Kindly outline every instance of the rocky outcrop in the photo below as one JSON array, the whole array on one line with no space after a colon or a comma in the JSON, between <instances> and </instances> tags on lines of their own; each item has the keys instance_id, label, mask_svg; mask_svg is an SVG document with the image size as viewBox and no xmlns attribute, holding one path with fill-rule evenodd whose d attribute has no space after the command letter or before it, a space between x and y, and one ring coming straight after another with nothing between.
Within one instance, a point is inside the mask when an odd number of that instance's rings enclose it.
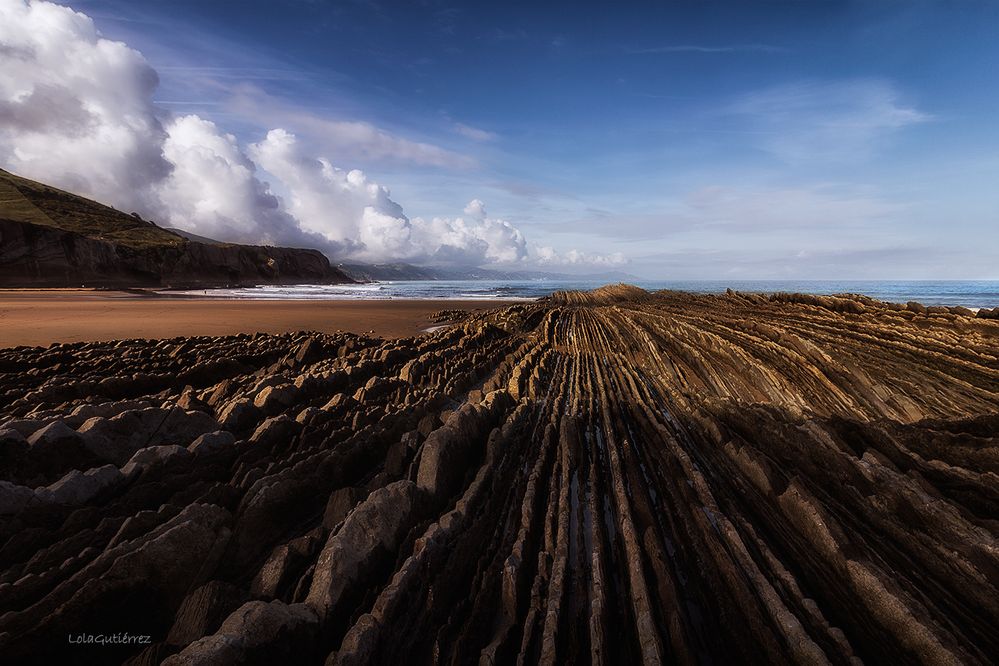
<instances>
[{"instance_id":1,"label":"rocky outcrop","mask_svg":"<svg viewBox=\"0 0 999 666\"><path fill-rule=\"evenodd\" d=\"M277 663L296 664L316 657L312 654L318 627L318 620L314 612L306 606L299 604L289 606L279 601L253 601L245 604L226 619L216 634L195 641L180 653L165 660L163 666L238 666L257 665L264 666Z\"/></svg>"},{"instance_id":2,"label":"rocky outcrop","mask_svg":"<svg viewBox=\"0 0 999 666\"><path fill-rule=\"evenodd\" d=\"M207 244L178 238L177 242L136 247L49 227L2 219L0 209L0 285L7 287L185 287L192 288L237 285L353 282L333 266L323 254L315 250L229 244Z\"/></svg>"},{"instance_id":3,"label":"rocky outcrop","mask_svg":"<svg viewBox=\"0 0 999 666\"><path fill-rule=\"evenodd\" d=\"M162 228L134 214L129 215L94 201L0 170L0 287L169 287L201 287L234 285L353 282L342 272L331 266L326 256L315 250L240 245L218 242Z\"/></svg>"},{"instance_id":4,"label":"rocky outcrop","mask_svg":"<svg viewBox=\"0 0 999 666\"><path fill-rule=\"evenodd\" d=\"M351 512L338 530L330 536L317 561L306 603L315 610L324 620L344 609L345 603L357 601L351 598L353 592L375 575L379 559L387 556L393 559L402 539L414 523L419 511L420 497L418 488L410 481L400 480L374 492ZM354 610L352 604L345 610Z\"/></svg>"},{"instance_id":5,"label":"rocky outcrop","mask_svg":"<svg viewBox=\"0 0 999 666\"><path fill-rule=\"evenodd\" d=\"M990 663L999 652L999 525L999 323L958 309L892 305L857 296L653 293L617 286L478 313L426 336L404 341L315 333L104 342L0 350L0 656L15 663L515 663ZM86 648L67 643L65 634L148 634L151 643Z\"/></svg>"},{"instance_id":6,"label":"rocky outcrop","mask_svg":"<svg viewBox=\"0 0 999 666\"><path fill-rule=\"evenodd\" d=\"M649 296L649 292L636 286L625 284L615 284L605 286L589 291L556 291L549 297L549 301L556 304L593 305L607 305L619 302L636 301L644 300Z\"/></svg>"}]
</instances>

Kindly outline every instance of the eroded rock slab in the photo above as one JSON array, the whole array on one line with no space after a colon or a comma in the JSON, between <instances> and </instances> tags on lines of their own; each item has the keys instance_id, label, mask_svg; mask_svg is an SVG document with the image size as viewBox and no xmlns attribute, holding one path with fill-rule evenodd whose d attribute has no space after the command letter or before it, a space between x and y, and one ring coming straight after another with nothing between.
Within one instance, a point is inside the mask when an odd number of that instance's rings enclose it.
<instances>
[{"instance_id":1,"label":"eroded rock slab","mask_svg":"<svg viewBox=\"0 0 999 666\"><path fill-rule=\"evenodd\" d=\"M999 324L992 312L883 303L861 296L653 293L618 285L463 316L429 335L400 342L317 332L91 343L0 350L0 661L7 663L259 664L486 663L991 663L999 648ZM89 649L67 643L66 634L148 634L150 642Z\"/></svg>"}]
</instances>

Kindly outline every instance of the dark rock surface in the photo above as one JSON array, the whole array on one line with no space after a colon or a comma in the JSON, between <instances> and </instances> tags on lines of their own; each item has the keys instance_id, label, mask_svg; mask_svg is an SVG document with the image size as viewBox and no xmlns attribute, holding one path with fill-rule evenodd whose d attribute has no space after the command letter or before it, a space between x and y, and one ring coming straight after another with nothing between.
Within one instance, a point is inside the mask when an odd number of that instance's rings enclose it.
<instances>
[{"instance_id":1,"label":"dark rock surface","mask_svg":"<svg viewBox=\"0 0 999 666\"><path fill-rule=\"evenodd\" d=\"M308 333L86 343L0 350L0 660L4 663L260 664L523 663L991 663L999 648L999 323L959 311L888 305L861 297L788 294L705 296L612 287L481 313L425 337L400 341ZM68 633L150 635L150 645L81 646L67 643Z\"/></svg>"},{"instance_id":2,"label":"dark rock surface","mask_svg":"<svg viewBox=\"0 0 999 666\"><path fill-rule=\"evenodd\" d=\"M235 285L354 282L317 250L242 245L216 242L209 239L195 240L99 203L10 173L0 169L0 286L7 287L159 287L201 287Z\"/></svg>"},{"instance_id":3,"label":"dark rock surface","mask_svg":"<svg viewBox=\"0 0 999 666\"><path fill-rule=\"evenodd\" d=\"M180 239L174 244L159 244L147 247L132 247L111 241L86 237L69 231L15 221L0 219L0 285L7 287L182 287L194 288L233 285L323 283L341 283L353 281L331 265L326 257L317 250L230 244L208 244Z\"/></svg>"}]
</instances>

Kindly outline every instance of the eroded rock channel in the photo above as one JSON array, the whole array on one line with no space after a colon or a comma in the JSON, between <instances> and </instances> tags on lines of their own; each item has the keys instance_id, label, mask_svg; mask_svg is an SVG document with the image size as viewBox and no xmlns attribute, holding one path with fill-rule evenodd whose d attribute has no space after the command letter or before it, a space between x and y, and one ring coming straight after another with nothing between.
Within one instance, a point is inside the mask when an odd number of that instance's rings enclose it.
<instances>
[{"instance_id":1,"label":"eroded rock channel","mask_svg":"<svg viewBox=\"0 0 999 666\"><path fill-rule=\"evenodd\" d=\"M856 297L654 294L618 287L488 311L421 338L397 341L312 333L77 344L0 350L0 659L5 663L259 664L478 663L988 663L999 651L999 323L946 309L920 312ZM70 645L66 636L117 633L150 636L149 645Z\"/></svg>"}]
</instances>

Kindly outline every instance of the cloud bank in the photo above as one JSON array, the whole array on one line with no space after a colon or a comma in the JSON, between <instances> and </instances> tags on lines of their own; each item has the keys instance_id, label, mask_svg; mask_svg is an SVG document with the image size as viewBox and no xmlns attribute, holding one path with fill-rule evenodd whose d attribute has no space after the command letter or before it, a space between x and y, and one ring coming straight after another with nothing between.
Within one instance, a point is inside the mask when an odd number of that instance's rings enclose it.
<instances>
[{"instance_id":1,"label":"cloud bank","mask_svg":"<svg viewBox=\"0 0 999 666\"><path fill-rule=\"evenodd\" d=\"M561 254L547 247L531 251L523 233L508 221L489 216L482 201L473 200L458 217L409 218L385 186L372 181L363 171L338 168L331 159L306 149L291 131L275 127L258 142L246 145L214 123L196 115L173 116L152 102L159 76L141 54L125 44L103 38L88 16L53 3L0 0L0 164L11 170L192 232L226 241L316 247L334 259L475 265L502 264L615 265L624 259L570 251ZM361 144L373 157L402 157L425 167L469 167L469 161L438 147L397 138L368 123L302 117L307 130L317 123L323 134L355 152ZM472 139L489 140L484 131L463 128Z\"/></svg>"}]
</instances>

